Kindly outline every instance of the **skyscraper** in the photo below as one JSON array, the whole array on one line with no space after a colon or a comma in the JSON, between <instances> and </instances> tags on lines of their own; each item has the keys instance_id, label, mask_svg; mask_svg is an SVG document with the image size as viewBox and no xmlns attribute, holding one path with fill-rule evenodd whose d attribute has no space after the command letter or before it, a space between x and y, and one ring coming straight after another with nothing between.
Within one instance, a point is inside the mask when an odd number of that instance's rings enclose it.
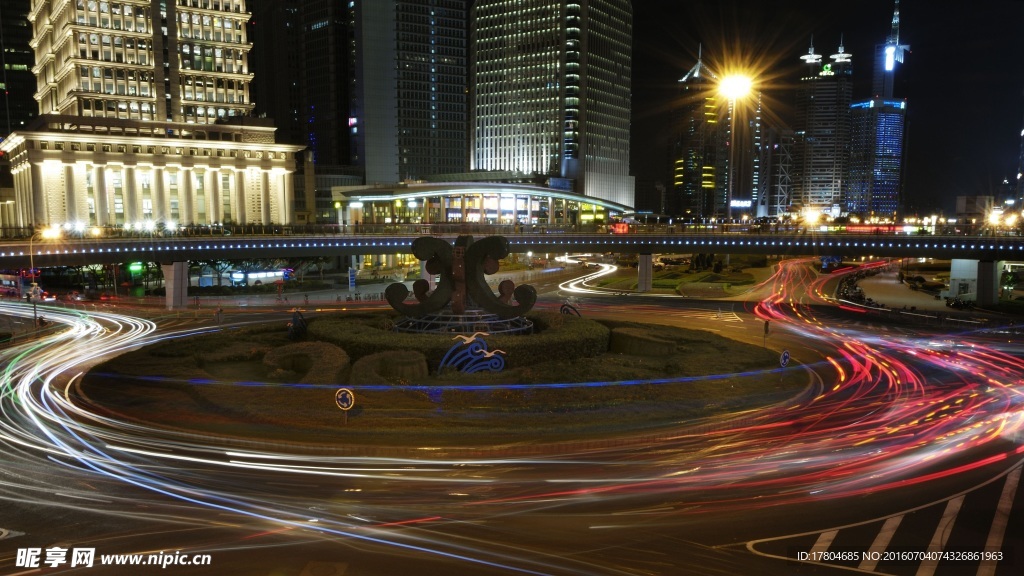
<instances>
[{"instance_id":1,"label":"skyscraper","mask_svg":"<svg viewBox=\"0 0 1024 576\"><path fill-rule=\"evenodd\" d=\"M853 89L851 55L846 53L841 40L837 53L830 56L828 62L823 62L822 55L815 53L813 42L808 53L800 58L807 64L797 92L796 113L796 171L792 203L803 210L821 213L835 212L833 216L839 216L844 185L847 176L850 151L851 107Z\"/></svg>"},{"instance_id":2,"label":"skyscraper","mask_svg":"<svg viewBox=\"0 0 1024 576\"><path fill-rule=\"evenodd\" d=\"M630 205L634 203L634 179L629 174L629 151L632 39L632 8L630 0L476 0L471 14L473 121L472 136L473 170L498 170L553 177L581 194Z\"/></svg>"},{"instance_id":3,"label":"skyscraper","mask_svg":"<svg viewBox=\"0 0 1024 576\"><path fill-rule=\"evenodd\" d=\"M909 46L899 43L899 0L896 0L891 31L885 43L877 46L872 99L855 103L851 107L852 115L850 172L846 194L846 211L865 217L895 218L900 205L904 156L906 100L893 97L896 64L901 62Z\"/></svg>"},{"instance_id":4,"label":"skyscraper","mask_svg":"<svg viewBox=\"0 0 1024 576\"><path fill-rule=\"evenodd\" d=\"M722 122L715 75L706 67L699 52L697 62L680 80L679 108L676 113L678 120L678 134L674 148L673 183L672 192L666 204L667 213L685 218L711 217L718 213L724 213L726 198L727 152L726 143L728 122Z\"/></svg>"},{"instance_id":5,"label":"skyscraper","mask_svg":"<svg viewBox=\"0 0 1024 576\"><path fill-rule=\"evenodd\" d=\"M244 0L190 0L119 3L91 0L33 0L28 17L32 26L40 117L31 125L14 132L0 147L12 159L19 226L60 225L79 230L90 225L113 225L143 229L184 224L254 223L291 222L293 214L292 170L298 146L274 145L273 125L250 118L248 54L250 48L245 25L249 18Z\"/></svg>"},{"instance_id":6,"label":"skyscraper","mask_svg":"<svg viewBox=\"0 0 1024 576\"><path fill-rule=\"evenodd\" d=\"M467 71L466 0L356 0L351 2L353 23L352 56L352 87L348 130L353 163L365 168L366 183L391 183L438 174L465 172L467 164L467 141L466 75Z\"/></svg>"},{"instance_id":7,"label":"skyscraper","mask_svg":"<svg viewBox=\"0 0 1024 576\"><path fill-rule=\"evenodd\" d=\"M34 60L30 43L32 36L32 30L28 22L29 0L0 0L0 140L11 132L22 127L38 114L38 106L33 98L36 88L36 81L32 71Z\"/></svg>"},{"instance_id":8,"label":"skyscraper","mask_svg":"<svg viewBox=\"0 0 1024 576\"><path fill-rule=\"evenodd\" d=\"M1016 193L1017 205L1024 207L1024 128L1021 129L1021 146L1015 185L1016 189Z\"/></svg>"}]
</instances>

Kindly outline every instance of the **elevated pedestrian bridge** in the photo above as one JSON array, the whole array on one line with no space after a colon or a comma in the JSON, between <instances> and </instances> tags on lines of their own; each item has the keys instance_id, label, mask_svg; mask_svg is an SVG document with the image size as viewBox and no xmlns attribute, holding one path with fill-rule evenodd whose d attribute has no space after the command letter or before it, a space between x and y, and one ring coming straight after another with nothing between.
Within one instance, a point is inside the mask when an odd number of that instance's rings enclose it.
<instances>
[{"instance_id":1,"label":"elevated pedestrian bridge","mask_svg":"<svg viewBox=\"0 0 1024 576\"><path fill-rule=\"evenodd\" d=\"M459 234L470 233L479 237L501 233L509 239L512 252L565 254L594 253L639 254L639 291L650 290L652 279L652 254L710 253L715 254L760 254L778 256L836 256L846 258L869 257L911 257L953 260L952 280L960 293L975 294L979 305L994 302L999 292L1000 261L1024 261L1024 237L1002 236L997 237L822 233L681 232L620 234L580 233L559 229L520 233L500 227L477 226L470 228L441 225L402 229L396 232L311 234L272 228L267 234L218 234L90 238L32 239L0 242L0 269L13 270L29 267L73 266L144 261L159 262L163 268L169 308L183 307L188 291L187 262L198 260L236 260L293 257L330 257L408 253L415 237L430 235L453 242Z\"/></svg>"},{"instance_id":2,"label":"elevated pedestrian bridge","mask_svg":"<svg viewBox=\"0 0 1024 576\"><path fill-rule=\"evenodd\" d=\"M690 253L839 256L844 257L921 257L986 261L1024 260L1024 237L1001 237L829 234L817 233L793 234L710 233L646 234L603 234L550 231L546 233L506 234L513 252L560 253L608 252L625 254ZM367 255L407 253L413 239L423 235L432 235L454 241L459 233L447 231L436 233L425 227L421 233L335 234L285 234L100 238L63 238L56 240L13 240L0 242L0 268L70 266L138 261L167 262L220 259L231 260L284 257ZM470 233L481 237L502 231L474 230Z\"/></svg>"}]
</instances>

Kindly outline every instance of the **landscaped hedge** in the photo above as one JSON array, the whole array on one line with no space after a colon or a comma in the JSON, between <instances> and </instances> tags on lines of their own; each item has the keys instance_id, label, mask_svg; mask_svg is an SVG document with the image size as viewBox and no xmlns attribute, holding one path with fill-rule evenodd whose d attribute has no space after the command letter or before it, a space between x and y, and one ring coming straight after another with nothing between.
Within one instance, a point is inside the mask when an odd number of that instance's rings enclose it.
<instances>
[{"instance_id":1,"label":"landscaped hedge","mask_svg":"<svg viewBox=\"0 0 1024 576\"><path fill-rule=\"evenodd\" d=\"M579 317L548 312L538 312L527 316L534 322L535 334L527 336L507 336L495 335L487 337L488 349L505 351L507 367L572 358L597 356L608 350L609 330L600 323ZM432 373L436 371L441 360L456 341L455 336L395 333L388 329L385 321L390 317L380 314L364 314L319 318L309 326L309 337L339 346L355 361L365 356L387 350L407 350L420 352L426 357Z\"/></svg>"}]
</instances>

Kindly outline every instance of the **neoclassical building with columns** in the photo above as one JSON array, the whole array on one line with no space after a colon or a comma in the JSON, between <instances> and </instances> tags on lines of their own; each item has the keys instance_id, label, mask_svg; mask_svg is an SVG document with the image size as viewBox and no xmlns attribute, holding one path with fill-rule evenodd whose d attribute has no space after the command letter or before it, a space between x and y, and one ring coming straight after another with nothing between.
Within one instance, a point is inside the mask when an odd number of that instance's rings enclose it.
<instances>
[{"instance_id":1,"label":"neoclassical building with columns","mask_svg":"<svg viewBox=\"0 0 1024 576\"><path fill-rule=\"evenodd\" d=\"M272 122L250 117L253 107L249 95L252 78L247 59L252 47L245 28L250 17L245 0L32 0L28 18L31 29L40 117L0 142L14 177L14 221L4 209L4 227L81 226L163 227L174 225L291 223L294 204L292 182L296 154L304 147L275 144Z\"/></svg>"},{"instance_id":2,"label":"neoclassical building with columns","mask_svg":"<svg viewBox=\"0 0 1024 576\"><path fill-rule=\"evenodd\" d=\"M294 203L293 178L295 155L303 147L273 144L273 127L251 125L256 121L247 118L248 125L203 125L201 132L194 126L175 131L187 137L167 137L168 123L140 123L88 118L89 131L81 131L83 119L49 115L39 118L35 126L11 135L0 147L10 159L15 186L15 221L5 224L22 228L46 226L114 226L135 228L170 227L181 225L291 223ZM70 131L64 125L73 120L78 130Z\"/></svg>"}]
</instances>

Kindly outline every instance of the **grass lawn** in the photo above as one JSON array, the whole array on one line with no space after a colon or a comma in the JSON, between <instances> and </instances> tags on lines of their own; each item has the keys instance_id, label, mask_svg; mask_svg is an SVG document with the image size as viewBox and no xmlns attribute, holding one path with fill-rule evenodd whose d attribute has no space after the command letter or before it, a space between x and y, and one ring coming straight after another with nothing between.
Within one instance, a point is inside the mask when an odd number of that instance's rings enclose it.
<instances>
[{"instance_id":1,"label":"grass lawn","mask_svg":"<svg viewBox=\"0 0 1024 576\"><path fill-rule=\"evenodd\" d=\"M422 440L460 445L579 438L612 432L648 430L740 409L752 409L780 402L800 392L807 384L807 374L797 369L778 374L778 354L703 331L663 326L601 321L608 329L635 329L675 351L655 356L630 355L607 352L599 356L511 362L504 372L435 374L436 359L428 359L432 372L414 381L385 377L376 385L347 385L346 368L359 359L327 342L290 342L280 325L229 331L164 342L125 354L94 368L83 380L83 391L91 401L123 418L144 420L155 425L245 438L323 443L351 442L373 444L402 443L412 434ZM349 322L362 328L383 326L381 314L364 313L319 317L315 322ZM333 397L341 386L349 386L356 394L356 406L348 412L347 424ZM288 366L264 364L264 358L274 350L291 354Z\"/></svg>"}]
</instances>

